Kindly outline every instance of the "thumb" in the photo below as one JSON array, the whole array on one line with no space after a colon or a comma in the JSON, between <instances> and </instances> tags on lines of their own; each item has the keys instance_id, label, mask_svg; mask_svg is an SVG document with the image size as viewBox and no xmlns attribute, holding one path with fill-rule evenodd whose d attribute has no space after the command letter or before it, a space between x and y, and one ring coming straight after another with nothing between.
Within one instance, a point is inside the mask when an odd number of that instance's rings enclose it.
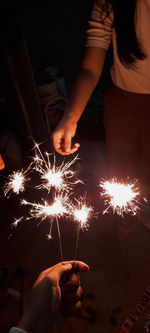
<instances>
[{"instance_id":1,"label":"thumb","mask_svg":"<svg viewBox=\"0 0 150 333\"><path fill-rule=\"evenodd\" d=\"M55 281L59 282L62 276L66 273L70 272L72 269L72 264L69 262L61 262L63 263L59 263L52 267L53 268L49 270L47 275L53 280L55 280Z\"/></svg>"},{"instance_id":2,"label":"thumb","mask_svg":"<svg viewBox=\"0 0 150 333\"><path fill-rule=\"evenodd\" d=\"M61 132L56 133L58 132L54 133L53 132L52 138L54 147L56 151L60 148L61 140L63 136Z\"/></svg>"}]
</instances>

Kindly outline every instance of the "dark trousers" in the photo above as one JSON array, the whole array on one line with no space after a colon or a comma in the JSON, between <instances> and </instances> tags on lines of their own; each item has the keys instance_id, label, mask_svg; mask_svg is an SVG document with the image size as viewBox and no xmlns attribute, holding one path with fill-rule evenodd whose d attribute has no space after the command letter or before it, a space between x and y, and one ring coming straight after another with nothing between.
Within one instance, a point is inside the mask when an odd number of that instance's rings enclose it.
<instances>
[{"instance_id":1,"label":"dark trousers","mask_svg":"<svg viewBox=\"0 0 150 333\"><path fill-rule=\"evenodd\" d=\"M121 178L128 177L135 177L140 179L145 191L150 193L150 94L138 94L124 91L112 84L104 96L104 123L106 138L106 144L108 163L110 177L117 177Z\"/></svg>"}]
</instances>

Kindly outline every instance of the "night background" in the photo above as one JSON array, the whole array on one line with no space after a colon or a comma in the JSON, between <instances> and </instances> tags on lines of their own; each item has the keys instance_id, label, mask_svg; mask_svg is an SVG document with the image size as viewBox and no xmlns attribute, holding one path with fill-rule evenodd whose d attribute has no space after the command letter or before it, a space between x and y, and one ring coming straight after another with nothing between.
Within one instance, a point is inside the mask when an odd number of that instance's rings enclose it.
<instances>
[{"instance_id":1,"label":"night background","mask_svg":"<svg viewBox=\"0 0 150 333\"><path fill-rule=\"evenodd\" d=\"M18 204L19 198L13 193L8 200L3 193L4 183L11 172L28 166L34 153L32 137L38 142L43 142L41 149L53 152L53 147L51 141L51 133L60 120L64 110L67 99L67 92L72 79L76 72L83 52L88 19L94 0L73 0L5 1L0 8L0 152L5 164L5 169L0 171L0 208L1 212L0 225L0 333L7 333L11 327L16 325L22 313L26 309L30 290L33 283L40 272L60 261L59 244L55 222L53 230L53 239L46 240L47 225L46 221L38 227L36 221L21 222L15 230L10 229L13 219L26 214L26 209ZM91 219L89 229L80 233L77 259L84 261L91 267L90 272L80 277L84 288L83 309L79 314L71 316L66 322L62 333L87 332L96 332L108 333L117 332L136 305L139 299L145 292L149 285L150 267L150 244L149 240L150 231L141 224L136 217L126 217L130 222L131 228L126 233L118 228L121 219L118 215L108 214L103 215L104 204L100 195L98 186L100 179L106 176L105 146L105 135L103 125L103 99L104 93L110 83L109 71L112 61L112 47L110 47L106 60L101 78L80 120L75 140L80 141L79 159L74 166L77 176L83 180L85 185L79 186L76 194L81 194L86 191L89 202L93 206L95 213ZM60 224L63 247L64 260L72 260L76 234L75 223L61 220ZM39 86L49 85L54 91L55 100L47 106L41 99ZM150 308L148 304L142 316L135 327L134 332L141 333ZM40 194L35 190L36 180L36 174L33 179L33 189L27 195L28 200L40 200ZM62 162L63 157L56 154L58 164ZM14 295L14 290L18 292L18 296ZM67 162L73 157L66 157Z\"/></svg>"}]
</instances>

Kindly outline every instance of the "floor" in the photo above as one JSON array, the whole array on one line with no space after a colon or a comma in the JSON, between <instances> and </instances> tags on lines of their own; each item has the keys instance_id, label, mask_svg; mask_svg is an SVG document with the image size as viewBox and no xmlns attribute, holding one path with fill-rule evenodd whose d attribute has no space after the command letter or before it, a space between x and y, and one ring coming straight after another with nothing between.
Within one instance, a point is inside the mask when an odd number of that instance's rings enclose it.
<instances>
[{"instance_id":1,"label":"floor","mask_svg":"<svg viewBox=\"0 0 150 333\"><path fill-rule=\"evenodd\" d=\"M67 322L64 328L64 333L70 332L71 333L78 331L109 333L117 332L139 298L144 292L149 283L150 277L150 232L142 225L138 221L136 217L131 218L132 231L128 234L122 233L118 230L119 217L110 213L103 215L104 206L98 187L100 178L105 177L106 164L105 159L105 150L104 143L100 141L88 141L82 139L79 154L80 159L75 166L79 177L83 179L85 184L74 194L84 195L86 190L88 200L94 209L94 213L87 231L80 231L77 258L77 259L84 261L90 265L90 272L81 275L81 281L85 292L83 312L79 316L70 318ZM15 323L19 316L18 303L13 304L12 296L6 297L6 290L14 285L11 278L13 277L18 266L26 273L28 285L31 285L40 271L60 261L60 257L59 244L56 226L54 222L53 235L53 239L47 240L48 225L45 221L38 226L36 220L27 221L21 222L15 230L10 227L14 219L26 214L26 210L21 206L18 205L19 199L13 195L8 199L4 198L1 190L1 195L0 206L1 212L0 235L0 265L3 278L0 279L1 294L0 317L0 331L4 333L8 332L9 326ZM63 220L60 223L64 259L68 260L73 258L76 239L76 225L73 221ZM141 333L144 325L142 321L146 320L146 312L144 311L143 316L136 326L134 332ZM11 313L7 321L2 319L7 313ZM18 282L19 288L23 288L21 282ZM29 197L34 195L29 190ZM6 280L4 276L4 270L6 273ZM37 179L34 179L34 185Z\"/></svg>"}]
</instances>

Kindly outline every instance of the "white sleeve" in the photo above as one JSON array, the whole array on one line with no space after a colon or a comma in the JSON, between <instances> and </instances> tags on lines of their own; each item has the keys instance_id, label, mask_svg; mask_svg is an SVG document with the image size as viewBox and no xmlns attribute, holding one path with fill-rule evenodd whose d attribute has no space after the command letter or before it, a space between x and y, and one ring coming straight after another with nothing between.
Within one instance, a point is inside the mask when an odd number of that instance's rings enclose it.
<instances>
[{"instance_id":1,"label":"white sleeve","mask_svg":"<svg viewBox=\"0 0 150 333\"><path fill-rule=\"evenodd\" d=\"M113 24L114 17L112 8L109 9L109 14L107 15L103 5L102 6L103 2L102 0L96 0L92 9L89 21L88 22L88 28L86 34L86 40L85 45L86 47L93 46L102 47L100 48L108 49L110 43L112 38Z\"/></svg>"},{"instance_id":2,"label":"white sleeve","mask_svg":"<svg viewBox=\"0 0 150 333\"><path fill-rule=\"evenodd\" d=\"M29 333L21 329L16 327L12 327L9 332L10 333Z\"/></svg>"}]
</instances>

